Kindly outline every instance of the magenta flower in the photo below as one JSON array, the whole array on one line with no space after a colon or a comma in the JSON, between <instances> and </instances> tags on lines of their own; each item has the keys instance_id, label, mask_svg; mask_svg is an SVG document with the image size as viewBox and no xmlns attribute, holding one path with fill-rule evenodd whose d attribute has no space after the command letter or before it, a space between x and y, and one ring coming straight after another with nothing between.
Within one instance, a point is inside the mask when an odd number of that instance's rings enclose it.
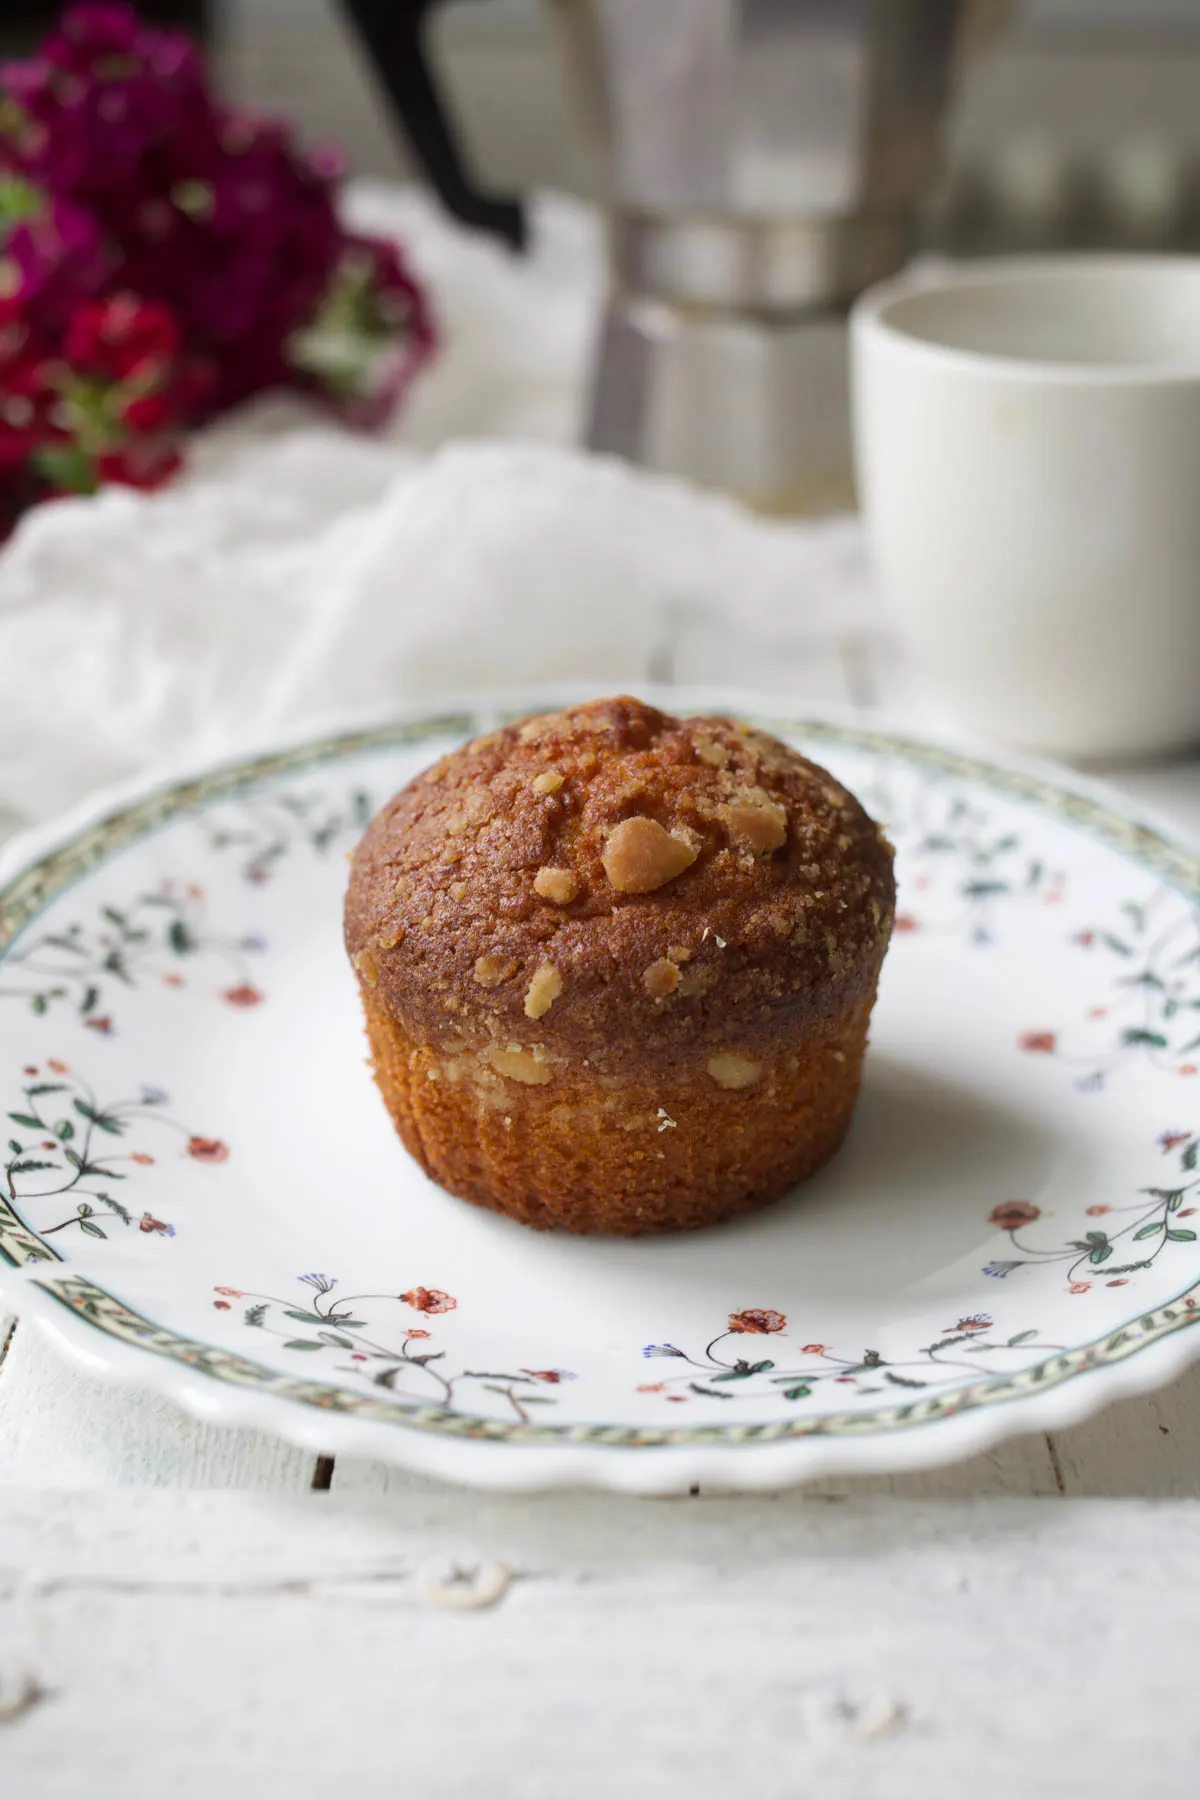
<instances>
[{"instance_id":1,"label":"magenta flower","mask_svg":"<svg viewBox=\"0 0 1200 1800\"><path fill-rule=\"evenodd\" d=\"M323 397L350 423L373 428L386 421L435 345L427 301L395 245L346 233L336 213L340 160L328 150L303 153L287 124L223 106L213 96L199 51L183 34L150 27L125 3L70 6L34 57L0 67L0 355L7 412L0 420L0 538L22 507L43 493L90 491L104 479L153 486L177 467L183 431L263 389L291 385ZM19 364L19 386L6 380Z\"/></svg>"}]
</instances>

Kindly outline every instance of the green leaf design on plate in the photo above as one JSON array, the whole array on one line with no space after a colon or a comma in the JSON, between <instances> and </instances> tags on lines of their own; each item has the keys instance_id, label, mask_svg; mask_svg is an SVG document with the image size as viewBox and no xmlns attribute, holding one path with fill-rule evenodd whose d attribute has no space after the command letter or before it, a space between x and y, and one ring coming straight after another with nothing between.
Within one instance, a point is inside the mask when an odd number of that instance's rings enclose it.
<instances>
[{"instance_id":1,"label":"green leaf design on plate","mask_svg":"<svg viewBox=\"0 0 1200 1800\"><path fill-rule=\"evenodd\" d=\"M197 947L195 937L182 919L176 918L171 923L168 929L168 940L172 949L179 955L187 955Z\"/></svg>"}]
</instances>

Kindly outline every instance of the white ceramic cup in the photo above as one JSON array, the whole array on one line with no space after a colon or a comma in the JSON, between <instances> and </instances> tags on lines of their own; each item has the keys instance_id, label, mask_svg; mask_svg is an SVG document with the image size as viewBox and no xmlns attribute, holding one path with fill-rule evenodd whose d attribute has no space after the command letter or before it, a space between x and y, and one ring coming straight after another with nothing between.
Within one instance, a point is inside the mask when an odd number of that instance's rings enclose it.
<instances>
[{"instance_id":1,"label":"white ceramic cup","mask_svg":"<svg viewBox=\"0 0 1200 1800\"><path fill-rule=\"evenodd\" d=\"M1026 747L1077 758L1146 756L1200 742L1200 259L1161 256L1085 257L974 263L948 275L883 283L859 300L852 320L854 423L858 481L873 557L889 606L919 663L959 723Z\"/></svg>"}]
</instances>

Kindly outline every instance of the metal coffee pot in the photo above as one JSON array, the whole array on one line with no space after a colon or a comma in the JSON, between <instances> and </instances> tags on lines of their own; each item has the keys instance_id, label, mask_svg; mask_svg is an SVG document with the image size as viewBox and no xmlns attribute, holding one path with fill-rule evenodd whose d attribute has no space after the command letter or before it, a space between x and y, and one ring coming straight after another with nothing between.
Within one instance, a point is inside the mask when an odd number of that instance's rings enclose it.
<instances>
[{"instance_id":1,"label":"metal coffee pot","mask_svg":"<svg viewBox=\"0 0 1200 1800\"><path fill-rule=\"evenodd\" d=\"M610 288L584 428L588 445L731 492L768 512L812 511L848 498L848 425L845 314L858 292L899 268L910 252L917 209L935 171L939 133L962 40L998 7L998 0L551 0L580 117L596 159L609 225ZM520 247L525 217L519 201L485 195L467 175L424 50L422 29L435 0L342 0L378 71L413 150L451 213Z\"/></svg>"}]
</instances>

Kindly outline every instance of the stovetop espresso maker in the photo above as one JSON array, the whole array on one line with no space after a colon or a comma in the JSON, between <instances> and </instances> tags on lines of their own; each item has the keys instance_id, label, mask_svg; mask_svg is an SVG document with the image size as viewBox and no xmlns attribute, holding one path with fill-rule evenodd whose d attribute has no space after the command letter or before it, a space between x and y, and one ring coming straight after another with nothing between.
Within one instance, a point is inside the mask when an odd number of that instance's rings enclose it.
<instances>
[{"instance_id":1,"label":"stovetop espresso maker","mask_svg":"<svg viewBox=\"0 0 1200 1800\"><path fill-rule=\"evenodd\" d=\"M610 287L583 433L589 445L732 492L763 511L814 511L848 498L848 421L844 319L849 304L866 286L898 269L910 254L918 205L936 172L938 139L956 65L968 37L1004 8L1004 0L546 0L558 28L580 121L594 154L609 225ZM412 149L451 214L520 248L526 222L520 200L490 196L467 173L427 55L423 30L435 0L341 0L378 72Z\"/></svg>"}]
</instances>

